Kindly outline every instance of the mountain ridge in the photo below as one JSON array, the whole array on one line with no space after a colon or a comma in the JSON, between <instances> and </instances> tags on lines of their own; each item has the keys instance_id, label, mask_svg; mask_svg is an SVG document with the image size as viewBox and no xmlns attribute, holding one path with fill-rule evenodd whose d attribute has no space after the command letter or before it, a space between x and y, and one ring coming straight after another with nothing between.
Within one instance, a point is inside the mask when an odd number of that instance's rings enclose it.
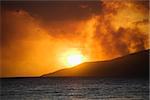
<instances>
[{"instance_id":1,"label":"mountain ridge","mask_svg":"<svg viewBox=\"0 0 150 100\"><path fill-rule=\"evenodd\" d=\"M134 53L121 57L116 58L111 60L102 61L90 62L85 62L76 66L75 66L72 68L67 68L56 71L55 72L42 75L42 77L149 77L149 50L145 50L143 51L142 51Z\"/></svg>"}]
</instances>

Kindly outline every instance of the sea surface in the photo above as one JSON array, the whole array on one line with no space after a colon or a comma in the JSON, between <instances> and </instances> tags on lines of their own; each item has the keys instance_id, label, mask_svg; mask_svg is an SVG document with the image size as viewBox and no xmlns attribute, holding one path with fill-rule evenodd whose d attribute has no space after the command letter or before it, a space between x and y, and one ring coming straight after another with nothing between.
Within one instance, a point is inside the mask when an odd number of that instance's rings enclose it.
<instances>
[{"instance_id":1,"label":"sea surface","mask_svg":"<svg viewBox=\"0 0 150 100\"><path fill-rule=\"evenodd\" d=\"M1 85L1 96L0 100L149 100L149 80L147 79L138 79L116 78L14 78L10 79L0 79Z\"/></svg>"}]
</instances>

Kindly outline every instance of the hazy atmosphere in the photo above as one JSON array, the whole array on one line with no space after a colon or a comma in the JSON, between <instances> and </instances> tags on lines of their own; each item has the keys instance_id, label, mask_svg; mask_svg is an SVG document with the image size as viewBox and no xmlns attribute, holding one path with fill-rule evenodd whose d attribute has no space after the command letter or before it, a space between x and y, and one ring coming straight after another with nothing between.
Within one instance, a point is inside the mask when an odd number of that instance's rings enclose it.
<instances>
[{"instance_id":1,"label":"hazy atmosphere","mask_svg":"<svg viewBox=\"0 0 150 100\"><path fill-rule=\"evenodd\" d=\"M105 1L64 1L60 2L56 1L47 1L43 2L37 1L27 1L29 2L21 1L15 1L11 2L1 1L1 24L2 28L1 37L2 63L0 67L1 71L1 77L32 76L39 76L43 74L51 72L64 68L68 68L83 62L108 60L125 55L143 50L149 49L149 42L148 38L149 32L149 2L145 1L141 2L141 1L130 0L126 1L113 1L109 2L104 0ZM73 62L71 61L75 59L80 59L79 61Z\"/></svg>"}]
</instances>

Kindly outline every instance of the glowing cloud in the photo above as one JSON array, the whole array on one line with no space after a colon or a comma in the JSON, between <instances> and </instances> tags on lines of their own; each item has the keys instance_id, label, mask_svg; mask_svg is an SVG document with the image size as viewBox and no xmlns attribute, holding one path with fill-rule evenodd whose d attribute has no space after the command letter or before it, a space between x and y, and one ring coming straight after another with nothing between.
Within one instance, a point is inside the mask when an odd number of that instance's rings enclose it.
<instances>
[{"instance_id":1,"label":"glowing cloud","mask_svg":"<svg viewBox=\"0 0 150 100\"><path fill-rule=\"evenodd\" d=\"M2 44L1 48L2 52L2 62L1 66L2 72L2 76L38 76L42 74L52 72L66 67L75 65L84 62L88 61L105 60L112 59L116 57L125 55L134 52L140 51L149 48L148 42L149 28L149 22L148 24L149 16L149 9L146 1L136 1L132 0L126 1L111 1L103 0L105 1L81 2L80 1L74 2L44 2L42 3L50 6L39 6L41 2L2 2L2 41L1 39ZM58 6L52 6L52 5L58 3ZM73 6L67 6L71 4ZM25 6L19 6L21 5L27 5ZM17 4L21 4L17 6Z\"/></svg>"}]
</instances>

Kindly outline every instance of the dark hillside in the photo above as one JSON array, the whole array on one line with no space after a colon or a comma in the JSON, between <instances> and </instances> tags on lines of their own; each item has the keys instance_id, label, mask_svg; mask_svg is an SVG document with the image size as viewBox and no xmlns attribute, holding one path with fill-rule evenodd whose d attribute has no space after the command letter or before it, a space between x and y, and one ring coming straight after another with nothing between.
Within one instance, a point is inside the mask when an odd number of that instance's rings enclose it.
<instances>
[{"instance_id":1,"label":"dark hillside","mask_svg":"<svg viewBox=\"0 0 150 100\"><path fill-rule=\"evenodd\" d=\"M106 61L90 62L86 62L76 66L72 68L65 69L59 70L53 73L43 75L43 77L149 77L149 50L145 50L137 53L130 54L126 56L120 57L112 60Z\"/></svg>"}]
</instances>

